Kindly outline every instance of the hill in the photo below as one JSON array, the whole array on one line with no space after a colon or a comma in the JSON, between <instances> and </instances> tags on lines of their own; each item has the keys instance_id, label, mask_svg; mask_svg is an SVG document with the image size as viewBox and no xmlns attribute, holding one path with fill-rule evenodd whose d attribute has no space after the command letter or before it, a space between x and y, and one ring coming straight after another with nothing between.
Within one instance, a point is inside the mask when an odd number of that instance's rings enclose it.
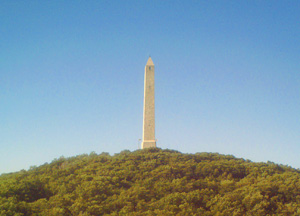
<instances>
[{"instance_id":1,"label":"hill","mask_svg":"<svg viewBox=\"0 0 300 216\"><path fill-rule=\"evenodd\" d=\"M69 158L62 157L42 166L34 167L27 171L22 171L15 173L0 175L0 216L40 215L44 216L93 215L237 215L300 215L300 171L289 167L272 163L254 163L248 160L238 159L232 156L208 153L184 154L176 151L156 149L146 149L132 152L124 151L113 156L106 153L98 154L92 153Z\"/></svg>"}]
</instances>

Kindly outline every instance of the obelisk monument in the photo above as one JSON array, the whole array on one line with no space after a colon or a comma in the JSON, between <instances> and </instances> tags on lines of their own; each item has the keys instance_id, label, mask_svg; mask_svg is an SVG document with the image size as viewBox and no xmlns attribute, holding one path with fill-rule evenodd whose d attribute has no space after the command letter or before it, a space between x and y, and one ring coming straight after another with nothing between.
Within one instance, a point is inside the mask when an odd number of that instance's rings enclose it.
<instances>
[{"instance_id":1,"label":"obelisk monument","mask_svg":"<svg viewBox=\"0 0 300 216\"><path fill-rule=\"evenodd\" d=\"M155 93L154 89L155 85L154 78L154 65L152 60L150 56L145 67L144 88L144 101L143 122L143 134L142 145L142 149L147 148L156 147L155 130L155 97L154 93Z\"/></svg>"}]
</instances>

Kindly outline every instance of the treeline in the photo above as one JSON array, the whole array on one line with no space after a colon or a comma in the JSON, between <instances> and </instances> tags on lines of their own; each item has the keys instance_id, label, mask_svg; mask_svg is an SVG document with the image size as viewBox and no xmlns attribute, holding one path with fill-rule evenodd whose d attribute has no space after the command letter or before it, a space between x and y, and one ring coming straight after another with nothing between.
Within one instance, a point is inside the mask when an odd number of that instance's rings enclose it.
<instances>
[{"instance_id":1,"label":"treeline","mask_svg":"<svg viewBox=\"0 0 300 216\"><path fill-rule=\"evenodd\" d=\"M127 151L111 156L106 153L98 154L94 153L68 158L62 157L51 162L38 167L33 167L29 170L0 176L0 216L25 216L29 215L44 216L58 216L79 215L83 216L96 215L180 215L187 216L194 215L211 216L278 215L300 215L300 171L289 167L272 163L254 163L250 161L236 158L232 156L209 153L183 154L177 151L156 149L146 149L133 152Z\"/></svg>"}]
</instances>

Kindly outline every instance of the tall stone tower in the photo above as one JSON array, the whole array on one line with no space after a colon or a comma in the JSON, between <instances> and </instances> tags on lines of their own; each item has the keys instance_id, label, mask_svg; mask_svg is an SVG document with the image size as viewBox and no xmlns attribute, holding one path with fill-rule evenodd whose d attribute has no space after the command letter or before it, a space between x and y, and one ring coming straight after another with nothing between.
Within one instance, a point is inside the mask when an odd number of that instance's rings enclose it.
<instances>
[{"instance_id":1,"label":"tall stone tower","mask_svg":"<svg viewBox=\"0 0 300 216\"><path fill-rule=\"evenodd\" d=\"M143 123L143 130L142 149L146 148L155 147L156 147L155 130L155 97L154 93L155 93L154 89L155 85L154 78L154 65L152 60L150 56L145 67L144 89L144 102Z\"/></svg>"}]
</instances>

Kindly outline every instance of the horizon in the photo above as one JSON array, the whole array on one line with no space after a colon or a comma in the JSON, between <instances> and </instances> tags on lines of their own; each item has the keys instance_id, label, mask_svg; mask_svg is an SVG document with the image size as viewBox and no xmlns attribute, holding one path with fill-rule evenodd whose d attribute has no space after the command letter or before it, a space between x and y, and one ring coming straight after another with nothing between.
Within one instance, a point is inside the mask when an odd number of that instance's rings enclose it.
<instances>
[{"instance_id":1,"label":"horizon","mask_svg":"<svg viewBox=\"0 0 300 216\"><path fill-rule=\"evenodd\" d=\"M276 162L270 161L258 161L258 162L250 160L246 158L236 157L235 155L229 154L221 154L217 152L203 152L187 153L181 152L175 149L163 149L159 147L150 147L148 148L141 149L143 148L141 148L130 151L131 150L125 149L120 151L112 154L108 152L105 152L97 153L93 151L89 153L84 153L76 155L73 155L66 157L62 155L48 162L46 162L42 164L36 165L32 165L27 169L23 169L11 172L1 173L0 172L0 177L1 175L12 174L25 171L27 172L32 170L33 169L39 168L43 166L48 165L57 161L62 160L67 160L69 159L87 155L88 156L96 154L96 155L100 156L103 154L107 155L107 153L110 157L114 157L117 156L123 152L126 152L133 153L137 151L147 151L147 149L152 148L159 149L163 151L167 150L168 151L173 151L180 154L194 155L199 154L205 153L208 154L215 154L223 156L230 156L237 160L241 159L247 162L258 164L261 163L268 164L270 163L290 168L297 170L300 170L299 168L297 168L284 164L274 163Z\"/></svg>"},{"instance_id":2,"label":"horizon","mask_svg":"<svg viewBox=\"0 0 300 216\"><path fill-rule=\"evenodd\" d=\"M288 1L265 2L259 1L208 1L174 1L80 2L61 1L45 2L6 2L0 5L2 32L0 36L0 146L1 150L0 174L14 172L48 163L61 156L68 157L83 154L107 152L111 155L126 150L135 151L142 136L143 114L144 68L150 53L155 66L155 116L157 147L164 149L173 149L183 153L212 152L260 162L270 161L300 169L300 132L300 30L299 26L300 2Z\"/></svg>"}]
</instances>

